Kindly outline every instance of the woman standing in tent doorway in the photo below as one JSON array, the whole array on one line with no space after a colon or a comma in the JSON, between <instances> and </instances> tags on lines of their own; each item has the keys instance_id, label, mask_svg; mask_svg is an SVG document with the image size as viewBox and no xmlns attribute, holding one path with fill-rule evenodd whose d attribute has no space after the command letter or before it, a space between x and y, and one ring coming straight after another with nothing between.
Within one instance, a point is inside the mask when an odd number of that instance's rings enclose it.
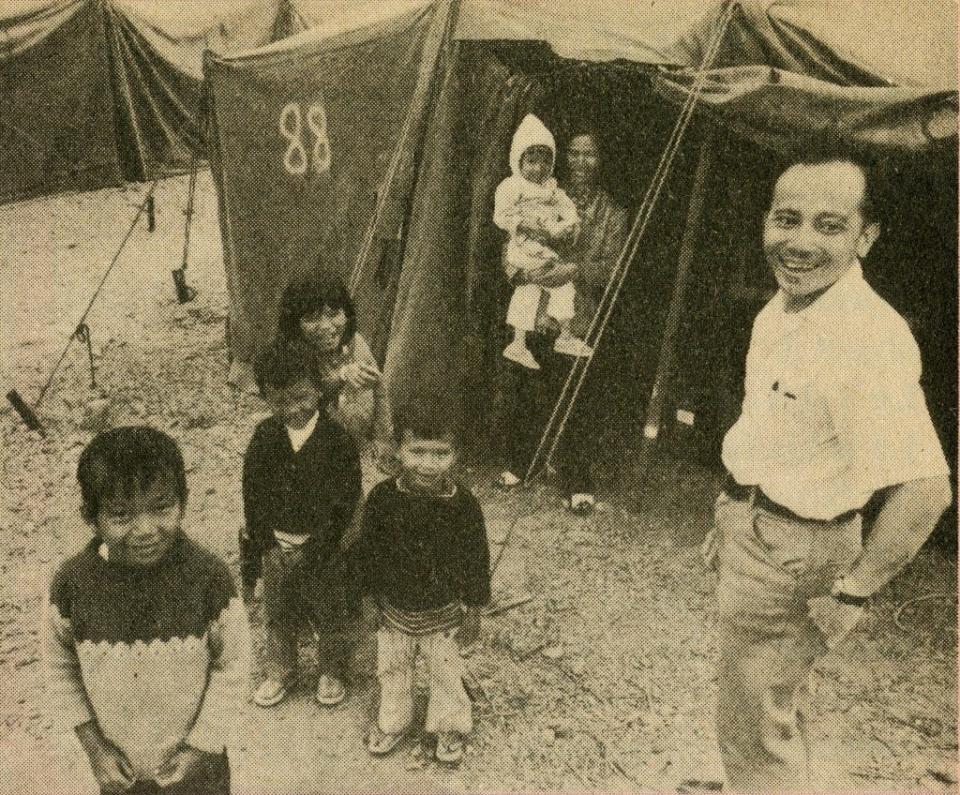
<instances>
[{"instance_id":1,"label":"woman standing in tent doorway","mask_svg":"<svg viewBox=\"0 0 960 795\"><path fill-rule=\"evenodd\" d=\"M574 202L580 219L580 230L559 263L543 271L506 273L514 286L529 281L548 288L572 279L576 290L575 313L572 323L572 333L583 339L592 323L602 296L626 240L628 229L628 215L600 185L600 138L592 128L579 127L574 129L562 151L563 188ZM529 347L540 365L540 371L509 362L505 396L508 415L508 462L498 481L502 488L511 488L520 484L529 466L574 359L553 350L559 328L541 311L537 319L537 331L529 335ZM568 419L554 458L560 485L567 498L567 505L573 512L583 515L592 512L595 502L591 470L599 433L597 383L587 378Z\"/></svg>"},{"instance_id":2,"label":"woman standing in tent doorway","mask_svg":"<svg viewBox=\"0 0 960 795\"><path fill-rule=\"evenodd\" d=\"M279 323L279 337L282 343L306 345L316 359L323 389L323 398L330 416L350 433L362 454L372 448L374 460L381 470L391 472L394 468L392 416L382 375L366 340L357 332L355 307L343 282L336 278L319 276L291 284L285 289L281 301Z\"/></svg>"}]
</instances>

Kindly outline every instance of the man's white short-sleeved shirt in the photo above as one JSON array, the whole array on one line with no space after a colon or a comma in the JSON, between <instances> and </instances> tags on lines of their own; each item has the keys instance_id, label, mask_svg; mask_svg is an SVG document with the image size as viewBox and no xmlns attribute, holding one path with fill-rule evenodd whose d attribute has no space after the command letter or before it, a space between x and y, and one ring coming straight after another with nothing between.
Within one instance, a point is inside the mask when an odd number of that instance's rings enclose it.
<instances>
[{"instance_id":1,"label":"man's white short-sleeved shirt","mask_svg":"<svg viewBox=\"0 0 960 795\"><path fill-rule=\"evenodd\" d=\"M785 295L781 290L761 311L754 322L746 364L745 394L741 415L724 439L722 456L725 467L741 485L758 485L769 498L810 519L831 519L847 511L861 508L878 488L950 473L930 416L920 382L921 362L919 349L904 319L865 282L860 264L854 263L840 279L806 309L792 314L784 310Z\"/></svg>"}]
</instances>

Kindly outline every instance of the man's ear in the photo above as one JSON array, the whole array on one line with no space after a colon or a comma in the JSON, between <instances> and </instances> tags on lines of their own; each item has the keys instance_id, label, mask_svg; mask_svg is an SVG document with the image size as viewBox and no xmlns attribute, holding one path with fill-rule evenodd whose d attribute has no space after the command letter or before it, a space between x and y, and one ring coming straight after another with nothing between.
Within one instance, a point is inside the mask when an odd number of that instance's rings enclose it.
<instances>
[{"instance_id":1,"label":"man's ear","mask_svg":"<svg viewBox=\"0 0 960 795\"><path fill-rule=\"evenodd\" d=\"M873 222L865 225L857 241L856 246L857 255L861 259L865 258L882 231L879 223Z\"/></svg>"}]
</instances>

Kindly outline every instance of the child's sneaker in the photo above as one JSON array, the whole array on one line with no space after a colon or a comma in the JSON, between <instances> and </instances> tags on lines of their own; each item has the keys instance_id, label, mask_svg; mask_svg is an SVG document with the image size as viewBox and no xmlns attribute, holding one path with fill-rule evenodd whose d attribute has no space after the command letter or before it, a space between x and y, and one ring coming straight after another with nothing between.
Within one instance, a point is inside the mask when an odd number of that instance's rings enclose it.
<instances>
[{"instance_id":1,"label":"child's sneaker","mask_svg":"<svg viewBox=\"0 0 960 795\"><path fill-rule=\"evenodd\" d=\"M253 700L256 705L262 707L270 707L280 703L287 695L289 691L288 686L276 680L270 679L265 679L254 693Z\"/></svg>"},{"instance_id":2,"label":"child's sneaker","mask_svg":"<svg viewBox=\"0 0 960 795\"><path fill-rule=\"evenodd\" d=\"M319 675L315 696L316 700L320 705L327 706L334 706L342 702L345 697L345 688L343 682L336 677L326 674Z\"/></svg>"},{"instance_id":3,"label":"child's sneaker","mask_svg":"<svg viewBox=\"0 0 960 795\"><path fill-rule=\"evenodd\" d=\"M503 352L504 357L521 365L529 369L539 370L540 366L528 348L515 340L506 347Z\"/></svg>"},{"instance_id":4,"label":"child's sneaker","mask_svg":"<svg viewBox=\"0 0 960 795\"><path fill-rule=\"evenodd\" d=\"M587 344L581 339L569 334L562 335L555 342L554 349L556 352L575 357L590 357L593 353L593 348Z\"/></svg>"},{"instance_id":5,"label":"child's sneaker","mask_svg":"<svg viewBox=\"0 0 960 795\"><path fill-rule=\"evenodd\" d=\"M457 732L440 732L437 737L437 742L435 754L437 761L446 764L454 764L459 763L462 759L464 751L464 746L462 737Z\"/></svg>"}]
</instances>

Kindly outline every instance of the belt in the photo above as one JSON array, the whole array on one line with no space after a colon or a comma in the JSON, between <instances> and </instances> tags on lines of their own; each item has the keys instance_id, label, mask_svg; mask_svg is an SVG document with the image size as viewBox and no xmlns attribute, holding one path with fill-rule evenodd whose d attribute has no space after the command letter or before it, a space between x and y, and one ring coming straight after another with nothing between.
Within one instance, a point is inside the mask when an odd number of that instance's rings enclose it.
<instances>
[{"instance_id":1,"label":"belt","mask_svg":"<svg viewBox=\"0 0 960 795\"><path fill-rule=\"evenodd\" d=\"M858 511L854 509L844 512L833 518L826 520L812 519L799 515L787 507L772 500L757 485L744 485L737 482L728 472L725 477L722 489L731 499L740 502L750 502L755 506L774 514L800 522L841 523L851 520L857 515Z\"/></svg>"}]
</instances>

